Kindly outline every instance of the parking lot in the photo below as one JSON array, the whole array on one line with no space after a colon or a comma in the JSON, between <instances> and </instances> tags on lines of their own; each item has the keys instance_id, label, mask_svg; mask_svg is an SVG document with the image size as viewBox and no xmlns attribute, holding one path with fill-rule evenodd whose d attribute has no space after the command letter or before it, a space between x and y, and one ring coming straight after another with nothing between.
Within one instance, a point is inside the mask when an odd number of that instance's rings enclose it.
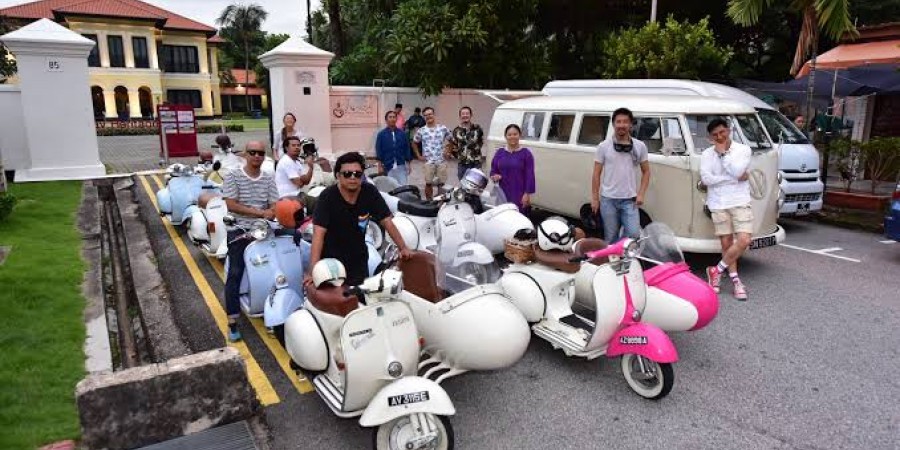
<instances>
[{"instance_id":1,"label":"parking lot","mask_svg":"<svg viewBox=\"0 0 900 450\"><path fill-rule=\"evenodd\" d=\"M525 449L560 448L853 448L878 449L897 448L900 431L900 384L897 380L900 333L900 244L889 243L881 236L802 221L785 220L788 239L783 245L754 251L742 261L741 274L752 296L747 303L734 301L727 286L723 289L718 317L703 331L671 334L681 358L675 366L675 387L667 398L657 402L642 400L626 386L617 361L570 359L541 340L533 338L524 359L508 370L491 373L468 373L443 383L458 411L452 419L458 448ZM246 341L236 345L246 359L251 382L264 408L274 448L365 448L371 441L371 431L360 428L354 420L337 419L315 393L307 380L298 378L288 366L287 356L258 320L242 319L240 325ZM205 257L175 228L157 215L152 193L162 185L161 176L137 176L135 186L161 273L170 287L175 317L193 352L224 346L223 264ZM705 257L689 259L696 274L701 272Z\"/></svg>"}]
</instances>

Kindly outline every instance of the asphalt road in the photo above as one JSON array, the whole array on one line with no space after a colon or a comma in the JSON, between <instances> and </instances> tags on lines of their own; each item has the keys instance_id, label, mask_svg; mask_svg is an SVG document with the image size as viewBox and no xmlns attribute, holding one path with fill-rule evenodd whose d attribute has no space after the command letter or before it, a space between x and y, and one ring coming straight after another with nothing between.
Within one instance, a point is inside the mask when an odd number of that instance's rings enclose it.
<instances>
[{"instance_id":1,"label":"asphalt road","mask_svg":"<svg viewBox=\"0 0 900 450\"><path fill-rule=\"evenodd\" d=\"M722 290L719 316L703 331L671 334L681 358L675 366L675 387L667 398L657 402L644 400L631 392L621 374L618 361L571 359L535 337L522 361L501 373L468 373L443 383L458 411L452 419L458 449L628 448L632 449L689 448L746 449L791 448L828 449L900 449L900 357L900 243L886 244L881 236L806 222L786 220L787 245L754 251L742 261L740 272L751 293L750 302L735 302L728 288ZM367 448L371 441L371 431L360 427L355 421L336 418L314 392L302 394L292 384L263 340L245 318L240 323L249 349L278 395L278 402L264 408L274 449L341 448ZM225 345L223 338L146 194L140 199L160 268L172 291L174 313L191 349L198 351ZM210 264L189 243L191 255L221 301L222 283ZM696 258L689 260L698 274L702 269Z\"/></svg>"}]
</instances>

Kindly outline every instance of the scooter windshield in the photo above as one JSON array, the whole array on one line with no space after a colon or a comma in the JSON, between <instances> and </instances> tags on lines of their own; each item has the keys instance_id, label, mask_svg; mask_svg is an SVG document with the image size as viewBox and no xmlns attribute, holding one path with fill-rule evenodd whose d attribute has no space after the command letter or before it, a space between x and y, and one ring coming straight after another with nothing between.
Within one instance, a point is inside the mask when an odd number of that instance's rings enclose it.
<instances>
[{"instance_id":1,"label":"scooter windshield","mask_svg":"<svg viewBox=\"0 0 900 450\"><path fill-rule=\"evenodd\" d=\"M485 208L492 208L509 202L508 201L504 192L498 184L491 182L484 190L481 196L481 201Z\"/></svg>"},{"instance_id":2,"label":"scooter windshield","mask_svg":"<svg viewBox=\"0 0 900 450\"><path fill-rule=\"evenodd\" d=\"M679 263L684 262L684 258L676 239L674 232L665 224L658 222L653 222L643 229L640 241L640 257L658 264L663 263Z\"/></svg>"},{"instance_id":3,"label":"scooter windshield","mask_svg":"<svg viewBox=\"0 0 900 450\"><path fill-rule=\"evenodd\" d=\"M441 246L437 256L438 262L436 273L438 286L451 295L458 293L478 285L497 283L502 273L499 266L488 249L477 242L467 241L451 250Z\"/></svg>"}]
</instances>

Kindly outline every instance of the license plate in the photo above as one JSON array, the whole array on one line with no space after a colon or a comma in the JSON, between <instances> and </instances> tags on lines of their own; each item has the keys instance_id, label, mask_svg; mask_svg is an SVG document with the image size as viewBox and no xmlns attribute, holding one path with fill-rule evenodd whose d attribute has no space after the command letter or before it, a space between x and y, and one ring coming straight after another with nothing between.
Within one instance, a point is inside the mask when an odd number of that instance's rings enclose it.
<instances>
[{"instance_id":1,"label":"license plate","mask_svg":"<svg viewBox=\"0 0 900 450\"><path fill-rule=\"evenodd\" d=\"M750 249L758 249L762 248L776 245L776 236L767 236L753 239L750 244Z\"/></svg>"},{"instance_id":2,"label":"license plate","mask_svg":"<svg viewBox=\"0 0 900 450\"><path fill-rule=\"evenodd\" d=\"M810 203L801 203L797 205L796 214L796 215L801 216L809 214L810 210Z\"/></svg>"},{"instance_id":3,"label":"license plate","mask_svg":"<svg viewBox=\"0 0 900 450\"><path fill-rule=\"evenodd\" d=\"M429 395L427 391L420 391L422 392L417 392L388 397L388 407L398 406L428 401L429 399Z\"/></svg>"}]
</instances>

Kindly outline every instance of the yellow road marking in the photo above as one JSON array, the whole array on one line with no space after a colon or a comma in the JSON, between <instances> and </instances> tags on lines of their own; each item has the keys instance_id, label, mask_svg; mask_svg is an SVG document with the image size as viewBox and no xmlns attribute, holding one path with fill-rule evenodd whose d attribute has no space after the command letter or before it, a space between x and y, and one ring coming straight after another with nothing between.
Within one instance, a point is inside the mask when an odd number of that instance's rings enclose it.
<instances>
[{"instance_id":1,"label":"yellow road marking","mask_svg":"<svg viewBox=\"0 0 900 450\"><path fill-rule=\"evenodd\" d=\"M258 318L250 318L249 320L258 334L275 358L278 364L297 391L304 395L315 390L311 382L301 374L296 373L290 366L290 357L286 351L274 337L268 333L264 325L263 321ZM221 260L216 258L207 256L207 260L223 282L225 281L225 274L224 265ZM152 175L154 181L158 188L162 189L162 182L157 175Z\"/></svg>"},{"instance_id":2,"label":"yellow road marking","mask_svg":"<svg viewBox=\"0 0 900 450\"><path fill-rule=\"evenodd\" d=\"M296 389L302 394L304 394L314 391L313 385L306 377L301 374L297 374L290 366L290 357L274 336L270 335L265 328L264 323L260 318L249 318L251 323L282 369ZM207 256L208 261L223 282L225 281L225 276L224 265L219 259Z\"/></svg>"},{"instance_id":3,"label":"yellow road marking","mask_svg":"<svg viewBox=\"0 0 900 450\"><path fill-rule=\"evenodd\" d=\"M255 391L260 402L265 406L279 403L280 399L271 383L249 350L245 342L229 343L227 337L228 331L227 316L219 301L180 237L174 227L165 217L160 217L176 249L186 265L217 325L229 346L236 348L247 363L248 378ZM155 194L145 177L138 177L141 182L153 205L159 211ZM161 187L158 177L154 176L156 184Z\"/></svg>"}]
</instances>

